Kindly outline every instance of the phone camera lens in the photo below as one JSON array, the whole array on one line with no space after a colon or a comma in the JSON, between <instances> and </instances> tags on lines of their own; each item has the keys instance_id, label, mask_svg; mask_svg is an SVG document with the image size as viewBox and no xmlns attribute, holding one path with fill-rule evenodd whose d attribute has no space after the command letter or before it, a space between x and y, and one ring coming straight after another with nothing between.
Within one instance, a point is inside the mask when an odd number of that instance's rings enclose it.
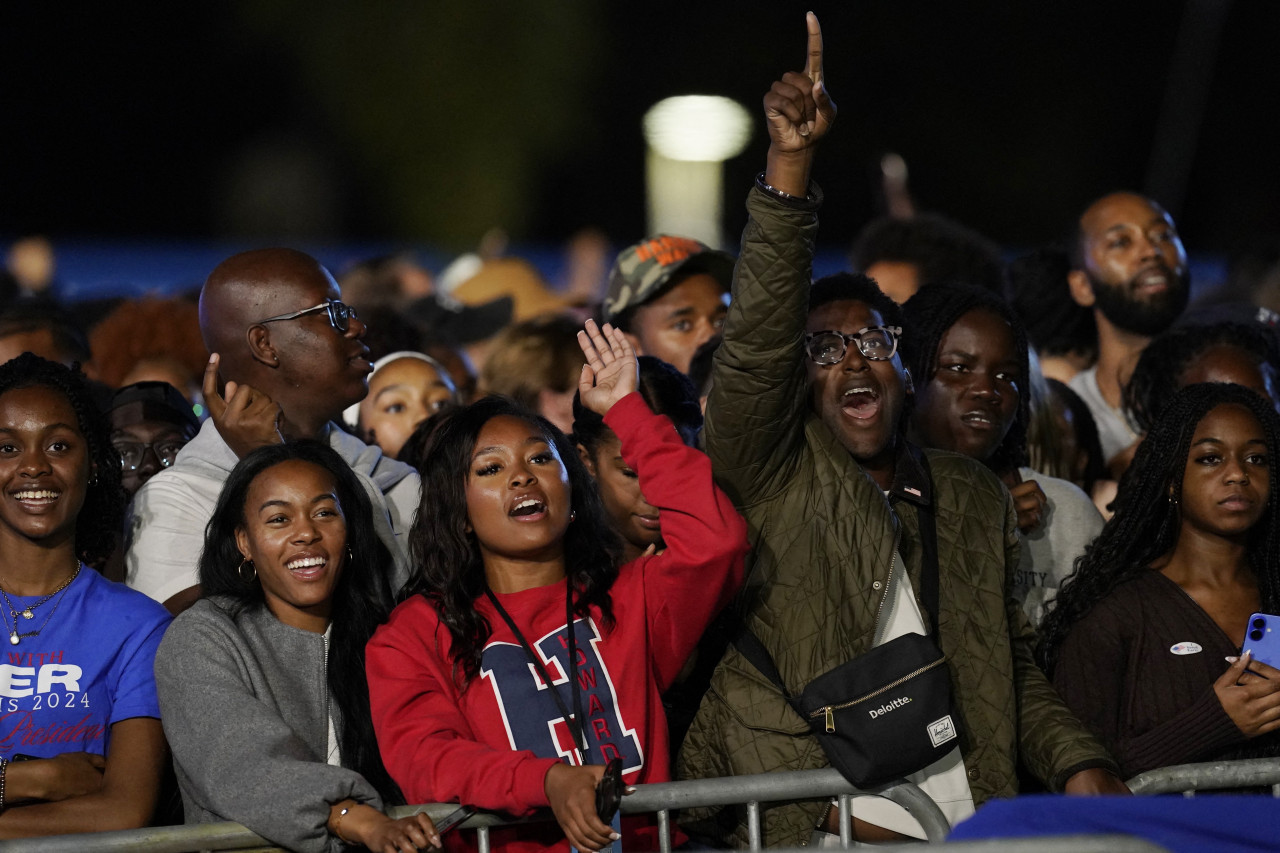
<instances>
[{"instance_id":1,"label":"phone camera lens","mask_svg":"<svg viewBox=\"0 0 1280 853\"><path fill-rule=\"evenodd\" d=\"M1260 641L1264 635L1264 631L1257 629L1255 629L1250 632L1250 639L1256 641Z\"/></svg>"},{"instance_id":2,"label":"phone camera lens","mask_svg":"<svg viewBox=\"0 0 1280 853\"><path fill-rule=\"evenodd\" d=\"M1263 629L1266 624L1265 619L1260 617L1253 620L1253 627L1257 629Z\"/></svg>"}]
</instances>

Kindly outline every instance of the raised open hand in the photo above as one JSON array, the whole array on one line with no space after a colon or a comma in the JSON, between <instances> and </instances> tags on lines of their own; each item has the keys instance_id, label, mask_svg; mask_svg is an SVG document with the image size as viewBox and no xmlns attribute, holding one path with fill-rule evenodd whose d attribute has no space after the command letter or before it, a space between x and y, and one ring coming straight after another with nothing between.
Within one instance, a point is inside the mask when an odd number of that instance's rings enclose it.
<instances>
[{"instance_id":1,"label":"raised open hand","mask_svg":"<svg viewBox=\"0 0 1280 853\"><path fill-rule=\"evenodd\" d=\"M584 330L578 332L577 339L587 361L583 367L579 382L579 396L584 406L602 416L617 402L638 388L638 361L632 346L621 331L607 323L600 329L593 320L587 319Z\"/></svg>"},{"instance_id":2,"label":"raised open hand","mask_svg":"<svg viewBox=\"0 0 1280 853\"><path fill-rule=\"evenodd\" d=\"M811 11L806 15L808 48L804 72L788 72L778 81L773 84L763 101L772 148L777 152L786 153L801 152L814 146L828 131L835 120L837 108L825 89L823 74L823 40L821 28L816 16Z\"/></svg>"},{"instance_id":3,"label":"raised open hand","mask_svg":"<svg viewBox=\"0 0 1280 853\"><path fill-rule=\"evenodd\" d=\"M206 366L203 381L203 392L210 415L219 434L240 459L259 446L283 443L280 425L283 414L280 406L264 393L248 385L227 381L222 395L218 391L218 368L220 357L214 352Z\"/></svg>"}]
</instances>

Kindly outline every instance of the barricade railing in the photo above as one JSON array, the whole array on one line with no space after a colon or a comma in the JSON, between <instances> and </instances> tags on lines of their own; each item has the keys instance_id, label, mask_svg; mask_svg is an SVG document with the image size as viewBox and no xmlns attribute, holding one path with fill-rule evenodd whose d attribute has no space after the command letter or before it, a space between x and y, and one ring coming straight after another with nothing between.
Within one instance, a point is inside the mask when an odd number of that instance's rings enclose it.
<instances>
[{"instance_id":1,"label":"barricade railing","mask_svg":"<svg viewBox=\"0 0 1280 853\"><path fill-rule=\"evenodd\" d=\"M1146 795L1177 793L1190 797L1198 790L1215 790L1227 788L1252 788L1271 787L1273 797L1280 797L1280 758L1262 758L1177 765L1145 772L1130 779L1127 784L1134 793Z\"/></svg>"},{"instance_id":2,"label":"barricade railing","mask_svg":"<svg viewBox=\"0 0 1280 853\"><path fill-rule=\"evenodd\" d=\"M662 853L671 853L671 813L682 808L746 805L750 849L757 852L762 846L761 816L762 805L836 797L840 808L840 835L842 846L851 846L851 802L854 794L871 794L893 801L909 812L922 826L931 846L941 843L951 828L935 803L915 785L904 781L869 789L854 788L834 769L777 773L642 785L621 801L624 814L656 813ZM0 843L2 853L178 853L200 850L275 851L279 849L238 823L224 822L185 826L153 827L139 830L34 838ZM1280 758L1201 763L1163 768L1138 775L1127 781L1134 794L1149 795L1248 787L1270 787L1274 796L1280 797ZM1132 836L1084 835L951 843L947 848L964 853L1015 853L1022 850L1050 853L1113 851L1117 853L1148 853L1165 849ZM480 853L489 853L489 829L518 822L497 814L477 813L458 827L477 832ZM454 804L395 807L390 813L397 818L424 810L436 821L457 808ZM922 844L877 845L877 851L919 850Z\"/></svg>"},{"instance_id":3,"label":"barricade railing","mask_svg":"<svg viewBox=\"0 0 1280 853\"><path fill-rule=\"evenodd\" d=\"M915 785L904 781L867 789L855 788L834 769L777 773L641 785L621 801L624 814L656 813L662 853L671 853L671 812L678 809L746 804L750 850L757 851L762 847L761 808L763 804L838 797L840 808L840 836L845 847L851 844L850 804L853 794L872 794L893 801L908 811L920 824L931 841L941 842L951 828L935 803ZM47 837L0 843L0 851L23 853L181 853L196 850L276 850L269 842L236 823L226 822L187 826L156 827L130 831ZM460 825L459 829L477 831L479 853L489 853L489 829L517 822L496 814L478 813ZM434 820L449 814L456 804L396 807L390 811L395 818L425 810Z\"/></svg>"}]
</instances>

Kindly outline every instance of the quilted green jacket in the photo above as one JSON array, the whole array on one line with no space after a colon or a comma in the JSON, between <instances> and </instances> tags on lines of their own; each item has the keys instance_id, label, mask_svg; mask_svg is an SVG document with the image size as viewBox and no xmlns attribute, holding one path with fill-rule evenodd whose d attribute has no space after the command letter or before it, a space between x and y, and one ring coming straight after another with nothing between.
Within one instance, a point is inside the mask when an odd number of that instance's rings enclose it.
<instances>
[{"instance_id":1,"label":"quilted green jacket","mask_svg":"<svg viewBox=\"0 0 1280 853\"><path fill-rule=\"evenodd\" d=\"M704 441L718 481L747 519L752 548L746 586L739 602L742 617L772 655L788 691L798 694L809 681L872 647L876 615L897 545L917 591L920 587L920 545L916 505L930 500L935 505L939 567L939 638L949 661L963 754L975 803L1017 793L1016 761L1057 790L1078 769L1115 766L1098 741L1071 715L1033 661L1034 634L1009 590L1018 554L1014 511L1005 487L979 463L956 454L928 451L933 484L904 446L889 500L810 409L803 346L818 202L785 204L755 188L748 201L750 219L743 237L723 344L717 352ZM677 770L678 778L703 778L828 766L821 748L775 687L731 646L717 668L682 749ZM764 842L790 847L807 841L826 804L812 802L764 809ZM745 808L685 814L681 823L713 838L745 844Z\"/></svg>"}]
</instances>

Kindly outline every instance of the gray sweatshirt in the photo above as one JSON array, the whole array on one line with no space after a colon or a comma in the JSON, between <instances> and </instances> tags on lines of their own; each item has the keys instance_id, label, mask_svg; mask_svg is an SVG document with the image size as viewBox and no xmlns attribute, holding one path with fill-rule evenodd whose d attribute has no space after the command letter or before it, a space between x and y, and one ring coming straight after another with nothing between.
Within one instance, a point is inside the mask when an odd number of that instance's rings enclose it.
<instances>
[{"instance_id":1,"label":"gray sweatshirt","mask_svg":"<svg viewBox=\"0 0 1280 853\"><path fill-rule=\"evenodd\" d=\"M155 668L164 730L171 747L188 823L234 820L283 848L300 851L341 851L345 846L326 829L331 804L349 798L383 808L375 789L353 770L327 764L329 698L326 677L326 649L324 636L283 625L264 606L249 607L232 617L230 599L203 599L173 621L157 652Z\"/></svg>"}]
</instances>

